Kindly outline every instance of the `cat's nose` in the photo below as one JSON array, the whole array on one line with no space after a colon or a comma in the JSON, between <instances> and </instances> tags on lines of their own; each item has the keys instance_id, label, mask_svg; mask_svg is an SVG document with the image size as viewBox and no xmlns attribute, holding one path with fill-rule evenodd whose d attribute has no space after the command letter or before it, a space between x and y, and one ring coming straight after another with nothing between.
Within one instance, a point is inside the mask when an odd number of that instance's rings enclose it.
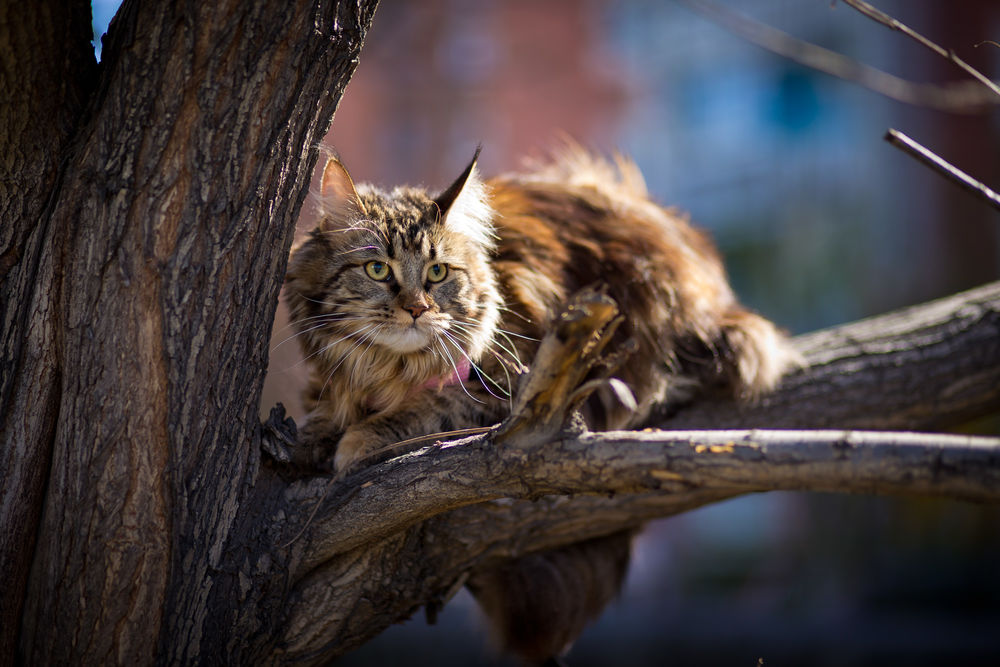
<instances>
[{"instance_id":1,"label":"cat's nose","mask_svg":"<svg viewBox=\"0 0 1000 667\"><path fill-rule=\"evenodd\" d=\"M430 309L430 305L424 298L420 297L404 305L403 304L403 309L409 312L414 319L416 319L425 312Z\"/></svg>"}]
</instances>

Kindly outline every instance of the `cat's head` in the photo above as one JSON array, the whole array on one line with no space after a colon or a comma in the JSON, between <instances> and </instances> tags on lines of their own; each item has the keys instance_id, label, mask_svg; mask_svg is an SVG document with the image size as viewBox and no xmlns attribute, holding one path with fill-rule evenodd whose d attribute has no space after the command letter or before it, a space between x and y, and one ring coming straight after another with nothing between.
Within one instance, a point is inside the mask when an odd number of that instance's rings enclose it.
<instances>
[{"instance_id":1,"label":"cat's head","mask_svg":"<svg viewBox=\"0 0 1000 667\"><path fill-rule=\"evenodd\" d=\"M425 365L439 359L442 372L466 359L476 363L490 343L498 320L500 298L489 261L494 241L491 210L485 187L475 170L479 151L457 180L436 197L419 188L401 187L388 192L369 185L355 186L345 167L335 158L326 163L321 186L321 220L305 242L292 253L286 278L286 292L293 318L309 355L329 346L328 355L347 354L336 348L363 350L369 345L404 356L423 357Z\"/></svg>"}]
</instances>

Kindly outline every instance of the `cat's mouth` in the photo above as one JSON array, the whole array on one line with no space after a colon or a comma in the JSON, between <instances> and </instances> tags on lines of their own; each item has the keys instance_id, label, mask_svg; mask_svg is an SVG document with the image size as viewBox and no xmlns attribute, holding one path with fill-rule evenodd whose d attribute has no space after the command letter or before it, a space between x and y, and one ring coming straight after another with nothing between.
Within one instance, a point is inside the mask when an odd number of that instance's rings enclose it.
<instances>
[{"instance_id":1,"label":"cat's mouth","mask_svg":"<svg viewBox=\"0 0 1000 667\"><path fill-rule=\"evenodd\" d=\"M379 333L377 342L382 345L400 353L409 354L427 348L432 345L435 338L435 327L428 323L423 323L417 320L408 325L388 327Z\"/></svg>"}]
</instances>

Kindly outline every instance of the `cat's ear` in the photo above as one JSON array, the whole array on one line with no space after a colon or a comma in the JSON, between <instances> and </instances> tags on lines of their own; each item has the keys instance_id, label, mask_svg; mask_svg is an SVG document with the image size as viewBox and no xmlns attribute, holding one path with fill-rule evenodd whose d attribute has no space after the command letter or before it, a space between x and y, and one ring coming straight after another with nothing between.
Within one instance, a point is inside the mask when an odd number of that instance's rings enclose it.
<instances>
[{"instance_id":1,"label":"cat's ear","mask_svg":"<svg viewBox=\"0 0 1000 667\"><path fill-rule=\"evenodd\" d=\"M358 217L366 217L367 213L347 170L337 158L330 158L325 165L321 181L320 190L324 220L337 225L343 225Z\"/></svg>"},{"instance_id":2,"label":"cat's ear","mask_svg":"<svg viewBox=\"0 0 1000 667\"><path fill-rule=\"evenodd\" d=\"M440 195L434 200L441 213L442 217L446 216L449 210L467 185L471 177L474 178L474 173L482 147L480 144L477 148L471 161L459 177Z\"/></svg>"},{"instance_id":3,"label":"cat's ear","mask_svg":"<svg viewBox=\"0 0 1000 667\"><path fill-rule=\"evenodd\" d=\"M479 177L476 168L482 145L478 146L472 159L460 176L440 195L434 200L447 227L465 235L488 249L496 243L492 225L493 211L489 203L486 186Z\"/></svg>"}]
</instances>

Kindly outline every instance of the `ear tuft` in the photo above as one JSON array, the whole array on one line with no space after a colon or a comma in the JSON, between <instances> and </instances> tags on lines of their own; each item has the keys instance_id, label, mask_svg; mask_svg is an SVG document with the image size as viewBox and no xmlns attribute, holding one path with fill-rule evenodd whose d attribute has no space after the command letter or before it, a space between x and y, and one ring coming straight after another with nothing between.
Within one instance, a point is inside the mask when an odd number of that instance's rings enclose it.
<instances>
[{"instance_id":1,"label":"ear tuft","mask_svg":"<svg viewBox=\"0 0 1000 667\"><path fill-rule=\"evenodd\" d=\"M478 159L483 147L479 144L471 161L459 177L440 195L435 200L443 218L444 217L462 191L475 170Z\"/></svg>"},{"instance_id":2,"label":"ear tuft","mask_svg":"<svg viewBox=\"0 0 1000 667\"><path fill-rule=\"evenodd\" d=\"M472 159L460 176L440 195L434 200L447 227L468 237L486 250L492 249L495 245L495 236L492 223L494 212L489 203L489 196L486 186L479 177L476 167L482 146L478 146Z\"/></svg>"}]
</instances>

